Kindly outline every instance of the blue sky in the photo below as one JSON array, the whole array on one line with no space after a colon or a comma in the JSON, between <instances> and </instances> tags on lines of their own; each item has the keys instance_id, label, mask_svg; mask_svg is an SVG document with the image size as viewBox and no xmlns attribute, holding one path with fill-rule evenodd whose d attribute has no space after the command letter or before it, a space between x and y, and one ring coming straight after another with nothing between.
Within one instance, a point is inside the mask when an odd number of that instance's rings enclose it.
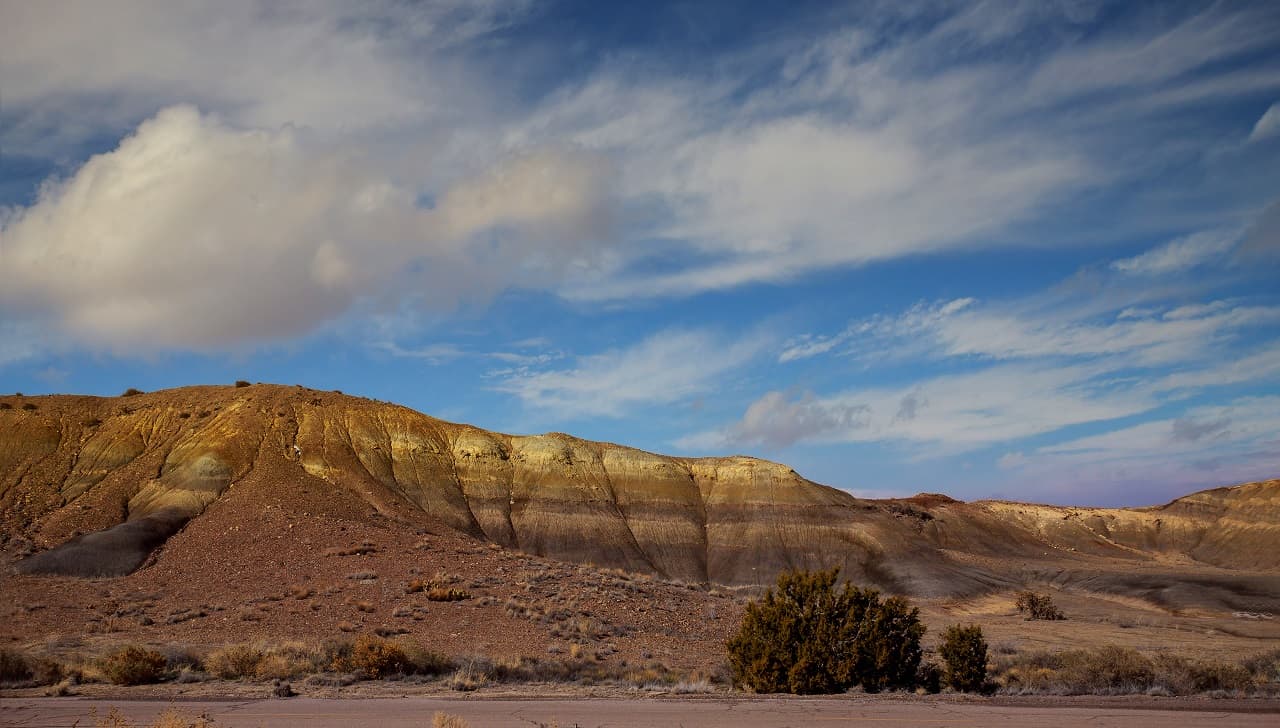
<instances>
[{"instance_id":1,"label":"blue sky","mask_svg":"<svg viewBox=\"0 0 1280 728\"><path fill-rule=\"evenodd\" d=\"M439 3L4 3L0 16L0 391L103 393L245 379L343 390L504 432L561 431L678 455L745 453L786 462L810 478L868 496L924 492L1092 505L1151 505L1203 487L1280 475L1280 6L1274 3L941 2L632 4L451 1Z\"/></svg>"}]
</instances>

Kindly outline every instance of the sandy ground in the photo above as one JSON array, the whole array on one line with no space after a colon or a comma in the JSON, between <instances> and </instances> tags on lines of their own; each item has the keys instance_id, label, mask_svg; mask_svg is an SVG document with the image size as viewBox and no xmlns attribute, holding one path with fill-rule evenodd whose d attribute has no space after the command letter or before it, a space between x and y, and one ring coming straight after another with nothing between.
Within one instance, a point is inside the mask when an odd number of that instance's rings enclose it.
<instances>
[{"instance_id":1,"label":"sandy ground","mask_svg":"<svg viewBox=\"0 0 1280 728\"><path fill-rule=\"evenodd\" d=\"M346 700L303 698L280 700L164 702L160 701L108 701L73 698L13 698L0 702L0 725L48 728L91 725L114 708L131 721L145 723L172 706L190 716L205 715L221 728L250 727L427 726L438 711L461 717L473 728L536 726L566 728L677 726L699 726L709 728L753 728L826 725L1009 726L1056 728L1075 726L1139 728L1175 728L1179 726L1275 726L1280 723L1280 701L1219 701L1119 699L992 700L902 699L860 696L840 698L789 698L581 699L507 700L429 697Z\"/></svg>"}]
</instances>

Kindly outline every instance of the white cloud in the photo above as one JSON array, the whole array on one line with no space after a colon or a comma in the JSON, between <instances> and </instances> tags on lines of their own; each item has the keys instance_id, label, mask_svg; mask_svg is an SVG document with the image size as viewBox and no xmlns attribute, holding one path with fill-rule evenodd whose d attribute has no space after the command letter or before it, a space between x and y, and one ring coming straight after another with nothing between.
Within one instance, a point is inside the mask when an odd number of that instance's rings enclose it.
<instances>
[{"instance_id":1,"label":"white cloud","mask_svg":"<svg viewBox=\"0 0 1280 728\"><path fill-rule=\"evenodd\" d=\"M1139 14L1142 22L1099 37L1078 32L1079 15L1060 8L977 3L949 13L910 3L836 17L824 33L782 27L765 42L711 55L697 68L645 55L604 61L545 89L547 49L513 32L491 45L491 32L522 20L532 3L474 0L427 3L74 3L54 1L7 6L0 30L3 145L61 161L86 140L124 133L161 109L185 103L219 115L198 133L242 132L239 172L209 158L214 181L254 171L245 187L262 196L273 174L287 174L308 200L280 200L279 220L221 196L202 222L194 179L174 173L212 139L194 140L187 156L160 158L146 172L173 189L164 196L149 187L145 220L108 219L97 204L96 232L119 226L163 266L169 250L212 272L208 285L179 269L170 278L85 274L105 260L96 243L54 244L51 253L84 284L134 282L158 286L149 299L144 286L92 308L69 283L27 279L21 285L46 307L34 312L7 299L5 315L51 318L81 342L206 348L247 339L295 335L345 312L368 294L447 310L461 298L518 286L554 291L570 299L620 302L793 279L815 271L947 250L1046 244L1037 236L1011 232L1074 194L1165 171L1164 147L1129 144L1144 102L1163 94L1160 108L1256 93L1277 81L1262 70L1243 80L1207 65L1253 51L1276 36L1272 13L1219 7L1191 14ZM199 229L231 228L237 241L258 240L239 303L205 294L225 271L203 242L158 228L181 221ZM56 191L3 227L6 248L21 228L66 228L70 200ZM104 200L138 183L139 163L128 180L101 174L87 195ZM489 250L470 239L483 229L511 233L521 242ZM785 361L836 349L832 339L814 339L782 354ZM1141 269L1185 265L1193 250L1129 263ZM1033 51L1005 52L1028 29L1045 41ZM95 170L122 162L137 143L90 162ZM1098 111L1079 98L1103 90L1118 96ZM158 304L172 289L186 293L172 312ZM249 284L278 281L282 294L248 291ZM218 241L231 258L249 255L239 242ZM133 141L158 134L155 120L140 128ZM179 329L201 316L209 320L187 336ZM405 265L427 273L406 285ZM436 202L434 212L414 209L418 198ZM621 231L622 240L599 241L606 231Z\"/></svg>"},{"instance_id":2,"label":"white cloud","mask_svg":"<svg viewBox=\"0 0 1280 728\"><path fill-rule=\"evenodd\" d=\"M869 409L864 405L843 406L817 402L812 393L806 393L797 399L788 399L784 393L775 391L769 393L752 403L727 439L736 443L756 443L771 447L785 447L805 438L822 435L830 431L863 427Z\"/></svg>"},{"instance_id":3,"label":"white cloud","mask_svg":"<svg viewBox=\"0 0 1280 728\"><path fill-rule=\"evenodd\" d=\"M508 373L495 389L516 396L541 415L562 420L595 416L619 417L636 408L681 401L714 389L727 373L745 364L762 350L766 341L759 336L728 341L704 331L666 330L655 334L629 347L577 358L574 368L531 372L526 368Z\"/></svg>"},{"instance_id":4,"label":"white cloud","mask_svg":"<svg viewBox=\"0 0 1280 728\"><path fill-rule=\"evenodd\" d=\"M1185 492L1188 488L1273 477L1280 466L1277 448L1280 442L1280 396L1242 397L1223 404L1194 408L1175 418L1155 420L1036 449L1016 463L1017 476L1054 492L1100 484L1112 485L1126 483L1154 485L1170 495Z\"/></svg>"},{"instance_id":5,"label":"white cloud","mask_svg":"<svg viewBox=\"0 0 1280 728\"><path fill-rule=\"evenodd\" d=\"M1273 14L1261 10L1240 12L1230 6L1214 5L1154 34L1133 34L1105 36L1093 43L1062 52L1039 68L1031 84L1032 91L1054 99L1112 89L1156 86L1211 63L1245 54L1273 43L1280 25Z\"/></svg>"},{"instance_id":6,"label":"white cloud","mask_svg":"<svg viewBox=\"0 0 1280 728\"><path fill-rule=\"evenodd\" d=\"M383 341L374 343L372 347L396 357L420 359L432 364L438 364L465 356L466 352L455 345L446 343L438 343L405 348L392 341Z\"/></svg>"},{"instance_id":7,"label":"white cloud","mask_svg":"<svg viewBox=\"0 0 1280 728\"><path fill-rule=\"evenodd\" d=\"M165 106L186 102L223 111L242 126L270 128L290 124L343 133L437 122L479 102L476 79L448 51L520 16L525 3L457 0L409 5L395 2L339 3L217 2L213 0L179 0L163 3L127 0L106 3L51 0L7 6L0 27L0 44L5 50L0 79L8 111L21 110L18 133L39 144L38 133L50 131L40 118L42 110L108 112L98 123L131 124ZM59 122L59 131L89 135L102 132L88 125L68 128Z\"/></svg>"},{"instance_id":8,"label":"white cloud","mask_svg":"<svg viewBox=\"0 0 1280 728\"><path fill-rule=\"evenodd\" d=\"M779 361L790 361L836 350L870 361L885 359L972 357L995 360L1014 360L1052 357L1070 359L1109 358L1112 368L1182 364L1216 353L1216 348L1239 337L1243 332L1280 321L1280 306L1248 306L1219 301L1173 307L1125 308L1116 314L1114 310L1097 313L1095 301L1076 301L1043 310L1034 299L1003 304L980 305L972 298L930 304L919 303L899 315L874 317L853 322L837 335L794 339L783 351Z\"/></svg>"},{"instance_id":9,"label":"white cloud","mask_svg":"<svg viewBox=\"0 0 1280 728\"><path fill-rule=\"evenodd\" d=\"M1130 296L1103 303L1093 288L1074 292L1059 285L1052 292L1003 303L983 303L970 298L917 304L904 312L854 321L836 335L795 337L781 350L780 363L835 351L856 358L868 369L889 366L908 375L919 362L948 362L970 371L916 379L902 386L852 388L826 395L806 394L797 400L771 391L750 404L739 421L685 438L680 444L695 450L736 443L783 446L796 442L904 442L916 456L949 454L1055 432L1071 426L1135 416L1209 388L1280 380L1280 346L1257 335L1280 322L1280 307L1219 300L1178 305L1130 306ZM1024 456L1014 453L998 463L1006 469L1018 466ZM1183 434L1197 430L1189 424Z\"/></svg>"},{"instance_id":10,"label":"white cloud","mask_svg":"<svg viewBox=\"0 0 1280 728\"><path fill-rule=\"evenodd\" d=\"M801 440L816 442L897 442L910 445L918 456L948 455L1057 430L1070 425L1108 420L1140 413L1153 406L1150 396L1137 390L1102 387L1093 381L1100 371L1095 367L1057 367L1022 365L1003 365L963 374L946 375L917 381L906 387L852 389L824 397L807 396L789 402L781 393L771 392L752 403L741 420L713 433L703 433L681 442L704 447L714 443L759 443L782 445Z\"/></svg>"},{"instance_id":11,"label":"white cloud","mask_svg":"<svg viewBox=\"0 0 1280 728\"><path fill-rule=\"evenodd\" d=\"M1135 257L1116 261L1111 264L1113 270L1136 275L1162 275L1182 272L1203 264L1224 258L1226 253L1239 241L1239 233L1228 231L1205 231L1172 241Z\"/></svg>"},{"instance_id":12,"label":"white cloud","mask_svg":"<svg viewBox=\"0 0 1280 728\"><path fill-rule=\"evenodd\" d=\"M1152 385L1154 391L1180 395L1208 387L1254 382L1280 381L1280 342L1272 342L1260 350L1250 353L1234 353L1225 360L1208 366L1196 367L1184 367L1155 379Z\"/></svg>"},{"instance_id":13,"label":"white cloud","mask_svg":"<svg viewBox=\"0 0 1280 728\"><path fill-rule=\"evenodd\" d=\"M1256 122L1250 134L1249 139L1250 142L1257 141L1273 136L1280 132L1280 102L1271 105Z\"/></svg>"},{"instance_id":14,"label":"white cloud","mask_svg":"<svg viewBox=\"0 0 1280 728\"><path fill-rule=\"evenodd\" d=\"M1027 459L1025 455L1020 451L1005 453L997 460L997 466L1001 469L1012 469L1017 468L1026 463Z\"/></svg>"},{"instance_id":15,"label":"white cloud","mask_svg":"<svg viewBox=\"0 0 1280 728\"><path fill-rule=\"evenodd\" d=\"M562 269L588 252L586 242L603 235L602 195L607 194L600 164L587 154L554 150L534 151L444 190L433 210L416 206L416 189L394 182L349 149L328 146L295 129L241 129L187 107L173 107L145 122L113 151L90 158L70 179L44 187L36 204L12 213L0 229L0 305L47 321L80 342L121 352L165 348L214 349L242 342L300 335L347 311L359 301L408 296L424 307L447 311L466 298L482 298L513 283L547 287L563 275Z\"/></svg>"}]
</instances>

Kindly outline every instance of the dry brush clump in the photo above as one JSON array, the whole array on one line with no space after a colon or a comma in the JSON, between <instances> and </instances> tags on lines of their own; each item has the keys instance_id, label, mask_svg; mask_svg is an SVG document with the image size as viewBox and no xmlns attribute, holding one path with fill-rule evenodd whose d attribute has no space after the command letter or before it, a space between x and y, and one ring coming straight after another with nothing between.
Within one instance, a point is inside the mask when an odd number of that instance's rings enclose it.
<instances>
[{"instance_id":1,"label":"dry brush clump","mask_svg":"<svg viewBox=\"0 0 1280 728\"><path fill-rule=\"evenodd\" d=\"M30 686L53 685L66 679L71 673L62 663L43 657L32 657L19 650L8 648L0 648L0 684L11 686Z\"/></svg>"},{"instance_id":2,"label":"dry brush clump","mask_svg":"<svg viewBox=\"0 0 1280 728\"><path fill-rule=\"evenodd\" d=\"M1280 691L1280 685L1250 667L1259 665L1258 658L1250 658L1238 663L1190 658L1166 654L1147 656L1131 648L1112 645L1054 653L1032 652L997 658L995 680L1005 694L1100 695L1141 694L1179 696L1204 694L1219 695L1273 694Z\"/></svg>"},{"instance_id":3,"label":"dry brush clump","mask_svg":"<svg viewBox=\"0 0 1280 728\"><path fill-rule=\"evenodd\" d=\"M227 645L208 654L203 661L203 667L210 674L225 680L264 680L297 678L327 670L332 657L326 646L297 642L285 642L278 644L251 644L247 643Z\"/></svg>"},{"instance_id":4,"label":"dry brush clump","mask_svg":"<svg viewBox=\"0 0 1280 728\"><path fill-rule=\"evenodd\" d=\"M105 716L98 716L92 712L95 728L216 728L216 722L204 715L190 716L170 708L161 713L154 721L148 724L137 724L128 720L119 709L112 707Z\"/></svg>"},{"instance_id":5,"label":"dry brush clump","mask_svg":"<svg viewBox=\"0 0 1280 728\"><path fill-rule=\"evenodd\" d=\"M1044 620L1049 621L1064 620L1065 616L1056 606L1048 594L1041 594L1027 589L1017 594L1015 605L1018 612L1024 614L1027 620Z\"/></svg>"},{"instance_id":6,"label":"dry brush clump","mask_svg":"<svg viewBox=\"0 0 1280 728\"><path fill-rule=\"evenodd\" d=\"M432 721L432 728L470 728L470 724L460 716L437 711L433 716Z\"/></svg>"},{"instance_id":7,"label":"dry brush clump","mask_svg":"<svg viewBox=\"0 0 1280 728\"><path fill-rule=\"evenodd\" d=\"M462 601L472 598L472 594L463 589L451 586L457 579L441 572L429 579L413 579L405 587L406 594L422 593L429 601L442 602Z\"/></svg>"},{"instance_id":8,"label":"dry brush clump","mask_svg":"<svg viewBox=\"0 0 1280 728\"><path fill-rule=\"evenodd\" d=\"M162 653L135 645L129 645L108 654L101 660L100 668L104 676L111 682L118 685L136 685L158 683L165 677L167 659Z\"/></svg>"}]
</instances>

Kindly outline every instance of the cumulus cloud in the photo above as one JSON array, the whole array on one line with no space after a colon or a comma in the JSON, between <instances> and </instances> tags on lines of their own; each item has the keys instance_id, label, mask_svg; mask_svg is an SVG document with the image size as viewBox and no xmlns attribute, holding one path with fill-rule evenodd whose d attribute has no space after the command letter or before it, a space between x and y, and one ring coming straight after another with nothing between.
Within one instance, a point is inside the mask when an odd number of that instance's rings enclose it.
<instances>
[{"instance_id":1,"label":"cumulus cloud","mask_svg":"<svg viewBox=\"0 0 1280 728\"><path fill-rule=\"evenodd\" d=\"M160 111L112 151L91 158L67 180L46 184L34 205L12 212L0 227L0 305L47 321L77 340L119 352L163 348L213 349L243 342L302 335L365 300L411 293L426 306L447 309L467 297L481 297L516 282L549 286L566 263L584 254L586 241L602 233L605 181L595 158L570 151L537 150L445 190L432 210L417 206L417 190L386 177L354 151L325 144L294 128L241 129L186 105Z\"/></svg>"},{"instance_id":2,"label":"cumulus cloud","mask_svg":"<svg viewBox=\"0 0 1280 728\"><path fill-rule=\"evenodd\" d=\"M765 339L756 335L730 341L705 331L676 329L659 332L631 346L577 358L572 368L548 370L521 369L507 373L494 389L517 396L527 406L543 416L563 420L594 416L620 417L630 410L651 405L678 402L714 389L725 374L743 365L759 353L765 345Z\"/></svg>"}]
</instances>

